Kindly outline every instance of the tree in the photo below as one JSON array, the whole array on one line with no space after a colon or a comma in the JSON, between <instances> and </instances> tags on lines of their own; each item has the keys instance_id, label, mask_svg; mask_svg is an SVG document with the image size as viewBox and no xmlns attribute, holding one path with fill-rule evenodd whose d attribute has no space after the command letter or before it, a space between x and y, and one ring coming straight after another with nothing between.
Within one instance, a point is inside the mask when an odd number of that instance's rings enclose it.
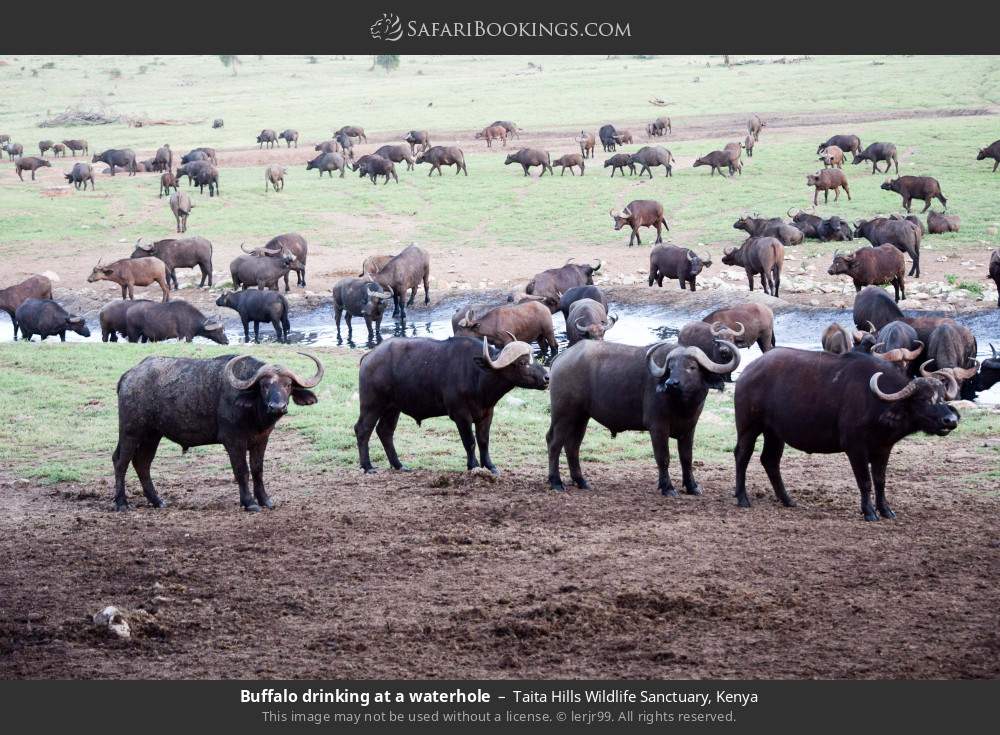
<instances>
[{"instance_id":1,"label":"tree","mask_svg":"<svg viewBox=\"0 0 1000 735\"><path fill-rule=\"evenodd\" d=\"M237 68L241 62L238 56L234 55L219 55L220 60L224 66L231 69L234 76L237 75Z\"/></svg>"},{"instance_id":2,"label":"tree","mask_svg":"<svg viewBox=\"0 0 1000 735\"><path fill-rule=\"evenodd\" d=\"M398 68L400 64L400 56L392 54L390 55L376 55L373 60L372 70L376 66L383 68L388 73Z\"/></svg>"}]
</instances>

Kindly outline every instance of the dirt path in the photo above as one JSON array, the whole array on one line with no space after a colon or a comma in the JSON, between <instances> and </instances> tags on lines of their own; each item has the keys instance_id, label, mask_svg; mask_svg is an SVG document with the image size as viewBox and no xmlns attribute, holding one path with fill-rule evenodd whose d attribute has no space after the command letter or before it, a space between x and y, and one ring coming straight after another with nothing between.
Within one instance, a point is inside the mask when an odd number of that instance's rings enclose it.
<instances>
[{"instance_id":1,"label":"dirt path","mask_svg":"<svg viewBox=\"0 0 1000 735\"><path fill-rule=\"evenodd\" d=\"M998 500L994 488L958 479L982 471L983 455L963 446L901 444L892 458L889 496L899 520L863 524L846 458L788 455L783 467L799 507L785 510L773 500L757 462L750 466L755 507L741 512L731 498L731 465L698 467L705 497L668 500L656 493L652 461L588 469L594 492L548 493L541 468L508 470L498 482L463 473L383 473L368 477L348 468L301 476L294 435L282 431L266 466L279 509L252 516L236 509L236 492L221 455L197 463L164 446L153 473L170 508L154 513L136 496L137 511L124 515L109 513L111 481L40 488L8 477L0 486L5 501L0 536L0 677L228 677L391 678L400 677L909 678L998 677L1000 671ZM96 634L87 617L108 604L137 611L134 639L126 644Z\"/></svg>"}]
</instances>

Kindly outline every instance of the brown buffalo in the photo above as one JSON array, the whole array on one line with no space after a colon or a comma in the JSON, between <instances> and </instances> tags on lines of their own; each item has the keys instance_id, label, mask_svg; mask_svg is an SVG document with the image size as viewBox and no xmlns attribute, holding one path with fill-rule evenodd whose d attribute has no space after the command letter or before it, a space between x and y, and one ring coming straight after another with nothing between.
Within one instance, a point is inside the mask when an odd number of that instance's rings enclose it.
<instances>
[{"instance_id":1,"label":"brown buffalo","mask_svg":"<svg viewBox=\"0 0 1000 735\"><path fill-rule=\"evenodd\" d=\"M163 303L169 301L170 289L167 280L166 267L163 261L155 257L133 258L122 259L106 264L98 263L93 269L87 280L92 283L103 280L111 281L120 285L123 299L134 299L134 286L148 286L155 282L161 287Z\"/></svg>"},{"instance_id":2,"label":"brown buffalo","mask_svg":"<svg viewBox=\"0 0 1000 735\"><path fill-rule=\"evenodd\" d=\"M814 207L818 202L818 195L821 190L824 194L824 202L828 204L828 194L831 189L835 191L835 201L839 201L839 191L842 187L850 201L851 197L845 173L840 169L825 169L814 174L807 175L807 186L814 187Z\"/></svg>"},{"instance_id":3,"label":"brown buffalo","mask_svg":"<svg viewBox=\"0 0 1000 735\"><path fill-rule=\"evenodd\" d=\"M632 200L621 212L609 211L612 218L615 232L627 225L632 229L628 246L632 246L634 241L641 246L641 240L639 233L639 227L655 227L657 234L655 244L662 244L662 229L669 230L664 214L663 205L653 200Z\"/></svg>"},{"instance_id":4,"label":"brown buffalo","mask_svg":"<svg viewBox=\"0 0 1000 735\"><path fill-rule=\"evenodd\" d=\"M517 341L528 343L537 342L541 351L553 356L558 352L551 312L540 301L526 301L521 303L504 305L477 314L471 309L459 309L452 321L455 336L466 336L486 339L495 346L500 348L512 342Z\"/></svg>"},{"instance_id":5,"label":"brown buffalo","mask_svg":"<svg viewBox=\"0 0 1000 735\"><path fill-rule=\"evenodd\" d=\"M906 268L903 253L892 245L887 244L876 247L865 247L848 254L835 253L832 264L828 270L829 275L848 275L853 280L857 293L865 286L872 285L878 286L892 284L897 302L902 298L906 299L905 290L905 278Z\"/></svg>"}]
</instances>

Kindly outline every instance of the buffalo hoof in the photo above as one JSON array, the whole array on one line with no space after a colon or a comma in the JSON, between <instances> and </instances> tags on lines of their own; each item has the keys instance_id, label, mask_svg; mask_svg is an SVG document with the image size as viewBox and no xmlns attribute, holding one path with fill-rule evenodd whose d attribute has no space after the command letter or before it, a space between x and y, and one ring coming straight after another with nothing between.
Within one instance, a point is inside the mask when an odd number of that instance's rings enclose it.
<instances>
[{"instance_id":1,"label":"buffalo hoof","mask_svg":"<svg viewBox=\"0 0 1000 735\"><path fill-rule=\"evenodd\" d=\"M895 519L896 515L888 506L884 506L880 508L879 507L878 511L882 518L887 519Z\"/></svg>"},{"instance_id":2,"label":"buffalo hoof","mask_svg":"<svg viewBox=\"0 0 1000 735\"><path fill-rule=\"evenodd\" d=\"M745 494L741 496L737 496L737 503L738 507L743 508L751 508L751 503L749 499Z\"/></svg>"},{"instance_id":3,"label":"buffalo hoof","mask_svg":"<svg viewBox=\"0 0 1000 735\"><path fill-rule=\"evenodd\" d=\"M165 508L167 505L166 501L161 498L157 498L151 502L152 507L157 508Z\"/></svg>"},{"instance_id":4,"label":"buffalo hoof","mask_svg":"<svg viewBox=\"0 0 1000 735\"><path fill-rule=\"evenodd\" d=\"M129 503L125 502L120 503L116 502L114 508L114 512L126 512L131 509Z\"/></svg>"},{"instance_id":5,"label":"buffalo hoof","mask_svg":"<svg viewBox=\"0 0 1000 735\"><path fill-rule=\"evenodd\" d=\"M672 486L662 487L660 488L662 496L671 497L679 497L679 494L676 489Z\"/></svg>"},{"instance_id":6,"label":"buffalo hoof","mask_svg":"<svg viewBox=\"0 0 1000 735\"><path fill-rule=\"evenodd\" d=\"M590 490L592 488L589 484L586 479L582 478L574 479L575 485L580 489L586 490Z\"/></svg>"},{"instance_id":7,"label":"buffalo hoof","mask_svg":"<svg viewBox=\"0 0 1000 735\"><path fill-rule=\"evenodd\" d=\"M560 482L555 482L550 484L551 489L556 492L565 492L565 486Z\"/></svg>"},{"instance_id":8,"label":"buffalo hoof","mask_svg":"<svg viewBox=\"0 0 1000 735\"><path fill-rule=\"evenodd\" d=\"M268 497L261 502L263 506L270 510L274 508L274 504L273 500Z\"/></svg>"},{"instance_id":9,"label":"buffalo hoof","mask_svg":"<svg viewBox=\"0 0 1000 735\"><path fill-rule=\"evenodd\" d=\"M252 513L260 512L261 507L255 502L248 505L244 506L244 510L248 512L254 512Z\"/></svg>"},{"instance_id":10,"label":"buffalo hoof","mask_svg":"<svg viewBox=\"0 0 1000 735\"><path fill-rule=\"evenodd\" d=\"M400 464L399 466L394 468L396 471L405 472L411 472L412 470L410 467L404 464Z\"/></svg>"},{"instance_id":11,"label":"buffalo hoof","mask_svg":"<svg viewBox=\"0 0 1000 735\"><path fill-rule=\"evenodd\" d=\"M692 485L688 487L686 485L685 490L686 494L697 496L702 496L702 491L700 487L697 483L693 483Z\"/></svg>"},{"instance_id":12,"label":"buffalo hoof","mask_svg":"<svg viewBox=\"0 0 1000 735\"><path fill-rule=\"evenodd\" d=\"M873 509L867 509L863 511L864 519L866 522L877 521L880 519Z\"/></svg>"},{"instance_id":13,"label":"buffalo hoof","mask_svg":"<svg viewBox=\"0 0 1000 735\"><path fill-rule=\"evenodd\" d=\"M372 467L367 467L369 468L362 468L365 475L372 475L377 474L378 470L376 468Z\"/></svg>"}]
</instances>

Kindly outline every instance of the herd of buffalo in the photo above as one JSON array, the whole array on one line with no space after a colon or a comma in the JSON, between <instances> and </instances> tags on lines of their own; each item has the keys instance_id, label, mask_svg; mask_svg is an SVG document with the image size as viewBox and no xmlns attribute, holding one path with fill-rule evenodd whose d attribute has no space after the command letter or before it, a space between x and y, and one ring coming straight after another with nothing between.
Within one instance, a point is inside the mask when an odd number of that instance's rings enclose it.
<instances>
[{"instance_id":1,"label":"herd of buffalo","mask_svg":"<svg viewBox=\"0 0 1000 735\"><path fill-rule=\"evenodd\" d=\"M358 392L361 407L354 429L361 469L374 473L368 445L374 430L393 469L405 470L393 440L401 413L417 421L446 415L457 425L469 467L498 472L488 449L495 406L514 387L549 391L551 421L547 436L549 486L561 492L560 458L565 451L571 480L580 489L590 488L580 463L580 447L591 418L611 432L640 431L649 433L662 495L677 495L669 474L669 438L676 439L684 493L701 495L693 464L695 432L709 389L722 390L742 361L740 351L756 344L764 354L741 373L735 383L736 499L747 508L746 468L762 434L761 463L780 503L795 504L781 480L780 464L785 445L810 453L846 453L857 481L864 519L893 518L885 493L886 466L894 444L915 431L944 436L960 423L953 399L970 398L1000 381L1000 354L978 363L976 337L950 317L906 317L895 303L905 296L905 277L920 277L920 246L923 235L959 230L959 218L930 211L926 223L910 213L912 199L948 204L936 178L903 175L881 186L900 195L907 214L853 221L801 211L774 218L743 215L732 226L747 236L739 246L723 249L722 263L745 268L751 292L758 277L765 293L778 296L785 250L811 238L828 243L866 239L871 245L833 257L828 274L848 276L856 288L853 331L833 323L820 337L822 352L777 348L772 310L756 302L720 309L684 326L677 339L637 347L604 340L617 321L604 292L593 282L603 263L567 263L534 275L520 295L500 303L462 307L453 316L454 337L381 339L381 321L391 302L393 317L404 321L421 285L429 304L430 255L418 246L365 258L358 275L335 283L332 294L338 337L343 316L351 340L353 317L364 320L371 349L360 359ZM245 354L208 359L147 357L118 380L119 440L113 455L117 509L128 508L124 474L131 463L151 506L163 507L149 474L161 438L183 447L222 443L229 455L245 510L273 507L263 482L263 461L270 433L291 402L312 405L325 370L317 357L311 378ZM101 308L99 319L103 341L153 342L201 337L228 345L222 320L170 295L178 287L177 268L198 268L201 287L213 286L212 243L203 237L181 237L137 243L129 257L95 265L87 281L113 281L123 297ZM241 254L229 264L233 289L220 295L215 304L238 312L247 341L268 323L280 342L289 342L289 304L278 287L305 287L308 244L300 234L287 232ZM363 127L345 126L316 148L306 170L397 181L396 164L452 167L468 176L465 155L457 146L432 146L428 131L410 131L401 142L356 157L355 143L368 140ZM612 173L671 176L677 159L663 146L646 146L631 155L617 149L634 141L633 133L607 125L575 138L581 151L552 159L547 151L525 147L507 156L506 163L553 174L555 166L583 174L599 140ZM159 196L168 195L179 233L185 234L192 203L180 180L219 196L218 156L213 148L195 148L178 160L166 144L145 162L128 149L109 149L91 158L115 170L161 172ZM655 228L657 236L649 257L649 287L670 279L693 292L712 255L663 243L662 230L669 230L662 203L638 199L611 214L614 230L630 229L629 246L641 243L639 228ZM53 300L51 280L39 274L0 291L0 305L13 319L14 339L90 333L85 321ZM849 153L854 164L871 163L873 174L899 165L895 145L877 142L865 147L855 135L837 135L817 147L823 168L806 178L815 195L850 191L843 168ZM742 152L752 157L766 123L755 114L748 120L746 138L695 160L715 173L742 174ZM45 157L90 153L85 140L40 141L40 157L24 156L22 145L0 135L19 177L51 164ZM504 147L524 131L510 121L495 121L474 137ZM262 129L257 145L299 147L298 131ZM77 188L95 187L93 165L77 162L65 178ZM265 169L265 191L282 192L287 169L274 163ZM649 139L672 133L671 119L662 116L645 126ZM156 284L163 294L160 302L134 298L134 288ZM570 345L560 353L553 316L561 313ZM999 141L979 151L978 159L1000 160ZM1000 250L992 254L988 274L1000 285ZM536 343L545 361L534 359Z\"/></svg>"}]
</instances>

